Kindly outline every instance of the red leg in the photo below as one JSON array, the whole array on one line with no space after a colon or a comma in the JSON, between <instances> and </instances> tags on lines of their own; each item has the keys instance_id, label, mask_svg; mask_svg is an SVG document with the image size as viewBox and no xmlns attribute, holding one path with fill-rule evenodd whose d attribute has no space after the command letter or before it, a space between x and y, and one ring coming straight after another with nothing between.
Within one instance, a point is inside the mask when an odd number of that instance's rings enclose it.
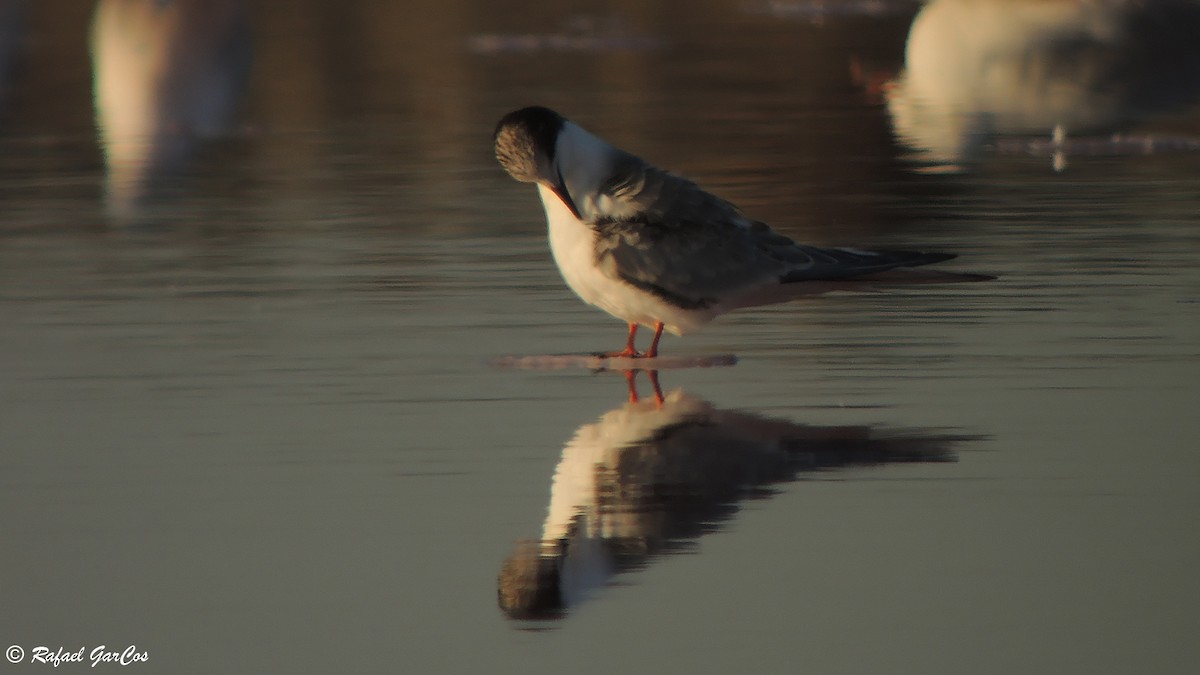
<instances>
[{"instance_id":1,"label":"red leg","mask_svg":"<svg viewBox=\"0 0 1200 675\"><path fill-rule=\"evenodd\" d=\"M613 358L628 357L633 359L642 355L635 350L635 340L638 329L638 324L630 322L627 343L623 351L613 352L607 352L600 355L604 357Z\"/></svg>"},{"instance_id":2,"label":"red leg","mask_svg":"<svg viewBox=\"0 0 1200 675\"><path fill-rule=\"evenodd\" d=\"M655 332L651 343L648 350L645 355L647 357L657 357L658 344L664 328L664 324L660 321L655 323Z\"/></svg>"}]
</instances>

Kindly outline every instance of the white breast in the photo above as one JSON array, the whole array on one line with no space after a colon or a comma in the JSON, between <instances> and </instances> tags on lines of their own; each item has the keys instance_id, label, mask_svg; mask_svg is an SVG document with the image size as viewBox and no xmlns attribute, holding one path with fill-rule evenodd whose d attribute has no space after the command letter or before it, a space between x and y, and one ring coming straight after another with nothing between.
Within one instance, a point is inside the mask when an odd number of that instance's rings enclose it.
<instances>
[{"instance_id":1,"label":"white breast","mask_svg":"<svg viewBox=\"0 0 1200 675\"><path fill-rule=\"evenodd\" d=\"M566 283L583 301L600 308L622 320L652 328L656 322L662 321L669 332L677 335L698 329L713 318L713 314L707 311L685 310L666 303L654 296L606 274L596 264L594 232L591 227L576 218L552 190L539 184L538 189L547 215L550 246L555 260Z\"/></svg>"}]
</instances>

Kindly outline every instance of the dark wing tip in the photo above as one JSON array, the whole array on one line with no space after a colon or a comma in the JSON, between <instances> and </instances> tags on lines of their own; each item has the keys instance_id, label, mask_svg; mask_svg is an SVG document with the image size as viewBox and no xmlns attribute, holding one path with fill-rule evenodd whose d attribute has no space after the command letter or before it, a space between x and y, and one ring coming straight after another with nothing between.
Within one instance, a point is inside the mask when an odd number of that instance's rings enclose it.
<instances>
[{"instance_id":1,"label":"dark wing tip","mask_svg":"<svg viewBox=\"0 0 1200 675\"><path fill-rule=\"evenodd\" d=\"M873 250L869 251L846 248L824 248L796 245L795 248L809 259L808 263L784 273L780 279L781 283L790 283L802 281L846 279L856 277L864 277L892 270L903 270L946 261L956 258L957 254L952 253L905 250Z\"/></svg>"},{"instance_id":2,"label":"dark wing tip","mask_svg":"<svg viewBox=\"0 0 1200 675\"><path fill-rule=\"evenodd\" d=\"M958 254L941 252L909 252L912 258L899 266L903 268L912 268L959 258ZM989 274L947 271L938 273L951 277L956 281L992 281L998 279L998 276Z\"/></svg>"},{"instance_id":3,"label":"dark wing tip","mask_svg":"<svg viewBox=\"0 0 1200 675\"><path fill-rule=\"evenodd\" d=\"M904 252L906 259L902 266L918 266L947 261L957 258L959 254L942 252Z\"/></svg>"}]
</instances>

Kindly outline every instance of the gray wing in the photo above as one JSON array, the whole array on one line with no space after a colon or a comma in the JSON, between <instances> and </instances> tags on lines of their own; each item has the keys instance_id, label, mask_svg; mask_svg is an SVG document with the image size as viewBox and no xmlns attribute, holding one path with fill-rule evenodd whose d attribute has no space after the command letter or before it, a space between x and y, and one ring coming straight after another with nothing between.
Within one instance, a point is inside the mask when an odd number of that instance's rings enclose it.
<instances>
[{"instance_id":1,"label":"gray wing","mask_svg":"<svg viewBox=\"0 0 1200 675\"><path fill-rule=\"evenodd\" d=\"M843 279L899 267L923 264L953 256L910 252L877 252L821 248L797 244L764 224L745 217L735 206L699 188L692 182L653 167L632 156L622 158L602 192L622 205L625 217L599 218L591 224L597 235L597 259L604 272L684 308L705 308L725 298L769 286L806 281Z\"/></svg>"}]
</instances>

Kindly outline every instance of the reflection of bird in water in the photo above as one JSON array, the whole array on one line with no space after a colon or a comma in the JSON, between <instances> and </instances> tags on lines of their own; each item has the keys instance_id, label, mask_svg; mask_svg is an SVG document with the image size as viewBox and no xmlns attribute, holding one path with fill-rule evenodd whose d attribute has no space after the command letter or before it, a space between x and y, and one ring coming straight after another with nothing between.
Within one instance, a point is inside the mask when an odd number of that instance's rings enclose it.
<instances>
[{"instance_id":1,"label":"reflection of bird in water","mask_svg":"<svg viewBox=\"0 0 1200 675\"><path fill-rule=\"evenodd\" d=\"M232 114L244 88L250 65L250 36L248 14L241 0L100 0L93 19L92 38L96 116L108 171L108 196L111 210L121 215L135 210L153 191L158 180L183 168L200 140L227 133Z\"/></svg>"},{"instance_id":2,"label":"reflection of bird in water","mask_svg":"<svg viewBox=\"0 0 1200 675\"><path fill-rule=\"evenodd\" d=\"M663 329L676 334L697 330L716 317L737 308L781 302L824 291L887 281L963 281L979 277L941 273L914 273L908 268L951 259L951 254L905 251L879 252L800 245L742 214L735 206L702 190L690 181L654 167L639 158L618 149L547 108L530 107L507 114L498 124L494 138L497 160L518 181L536 183L547 215L551 248L565 281L584 300L629 323L626 349L611 356L637 357L634 340L640 325L656 331L645 356L654 357Z\"/></svg>"},{"instance_id":3,"label":"reflection of bird in water","mask_svg":"<svg viewBox=\"0 0 1200 675\"><path fill-rule=\"evenodd\" d=\"M645 565L651 556L683 549L689 541L711 531L737 511L738 500L768 494L770 484L791 480L801 472L902 462L953 462L952 445L965 437L904 432L889 433L866 426L814 427L738 412L720 410L699 399L674 390L662 403L630 403L607 413L596 422L581 426L564 448L552 482L550 504L540 540L520 542L499 573L499 606L512 618L555 619L605 583L615 573Z\"/></svg>"},{"instance_id":4,"label":"reflection of bird in water","mask_svg":"<svg viewBox=\"0 0 1200 675\"><path fill-rule=\"evenodd\" d=\"M970 159L997 134L1031 134L1048 137L1057 129L1060 147L1063 134L1111 132L1154 113L1166 111L1194 101L1200 93L1200 4L1192 0L1086 0L932 0L915 17L908 35L904 71L888 92L888 103L897 135L936 167L951 168Z\"/></svg>"}]
</instances>

